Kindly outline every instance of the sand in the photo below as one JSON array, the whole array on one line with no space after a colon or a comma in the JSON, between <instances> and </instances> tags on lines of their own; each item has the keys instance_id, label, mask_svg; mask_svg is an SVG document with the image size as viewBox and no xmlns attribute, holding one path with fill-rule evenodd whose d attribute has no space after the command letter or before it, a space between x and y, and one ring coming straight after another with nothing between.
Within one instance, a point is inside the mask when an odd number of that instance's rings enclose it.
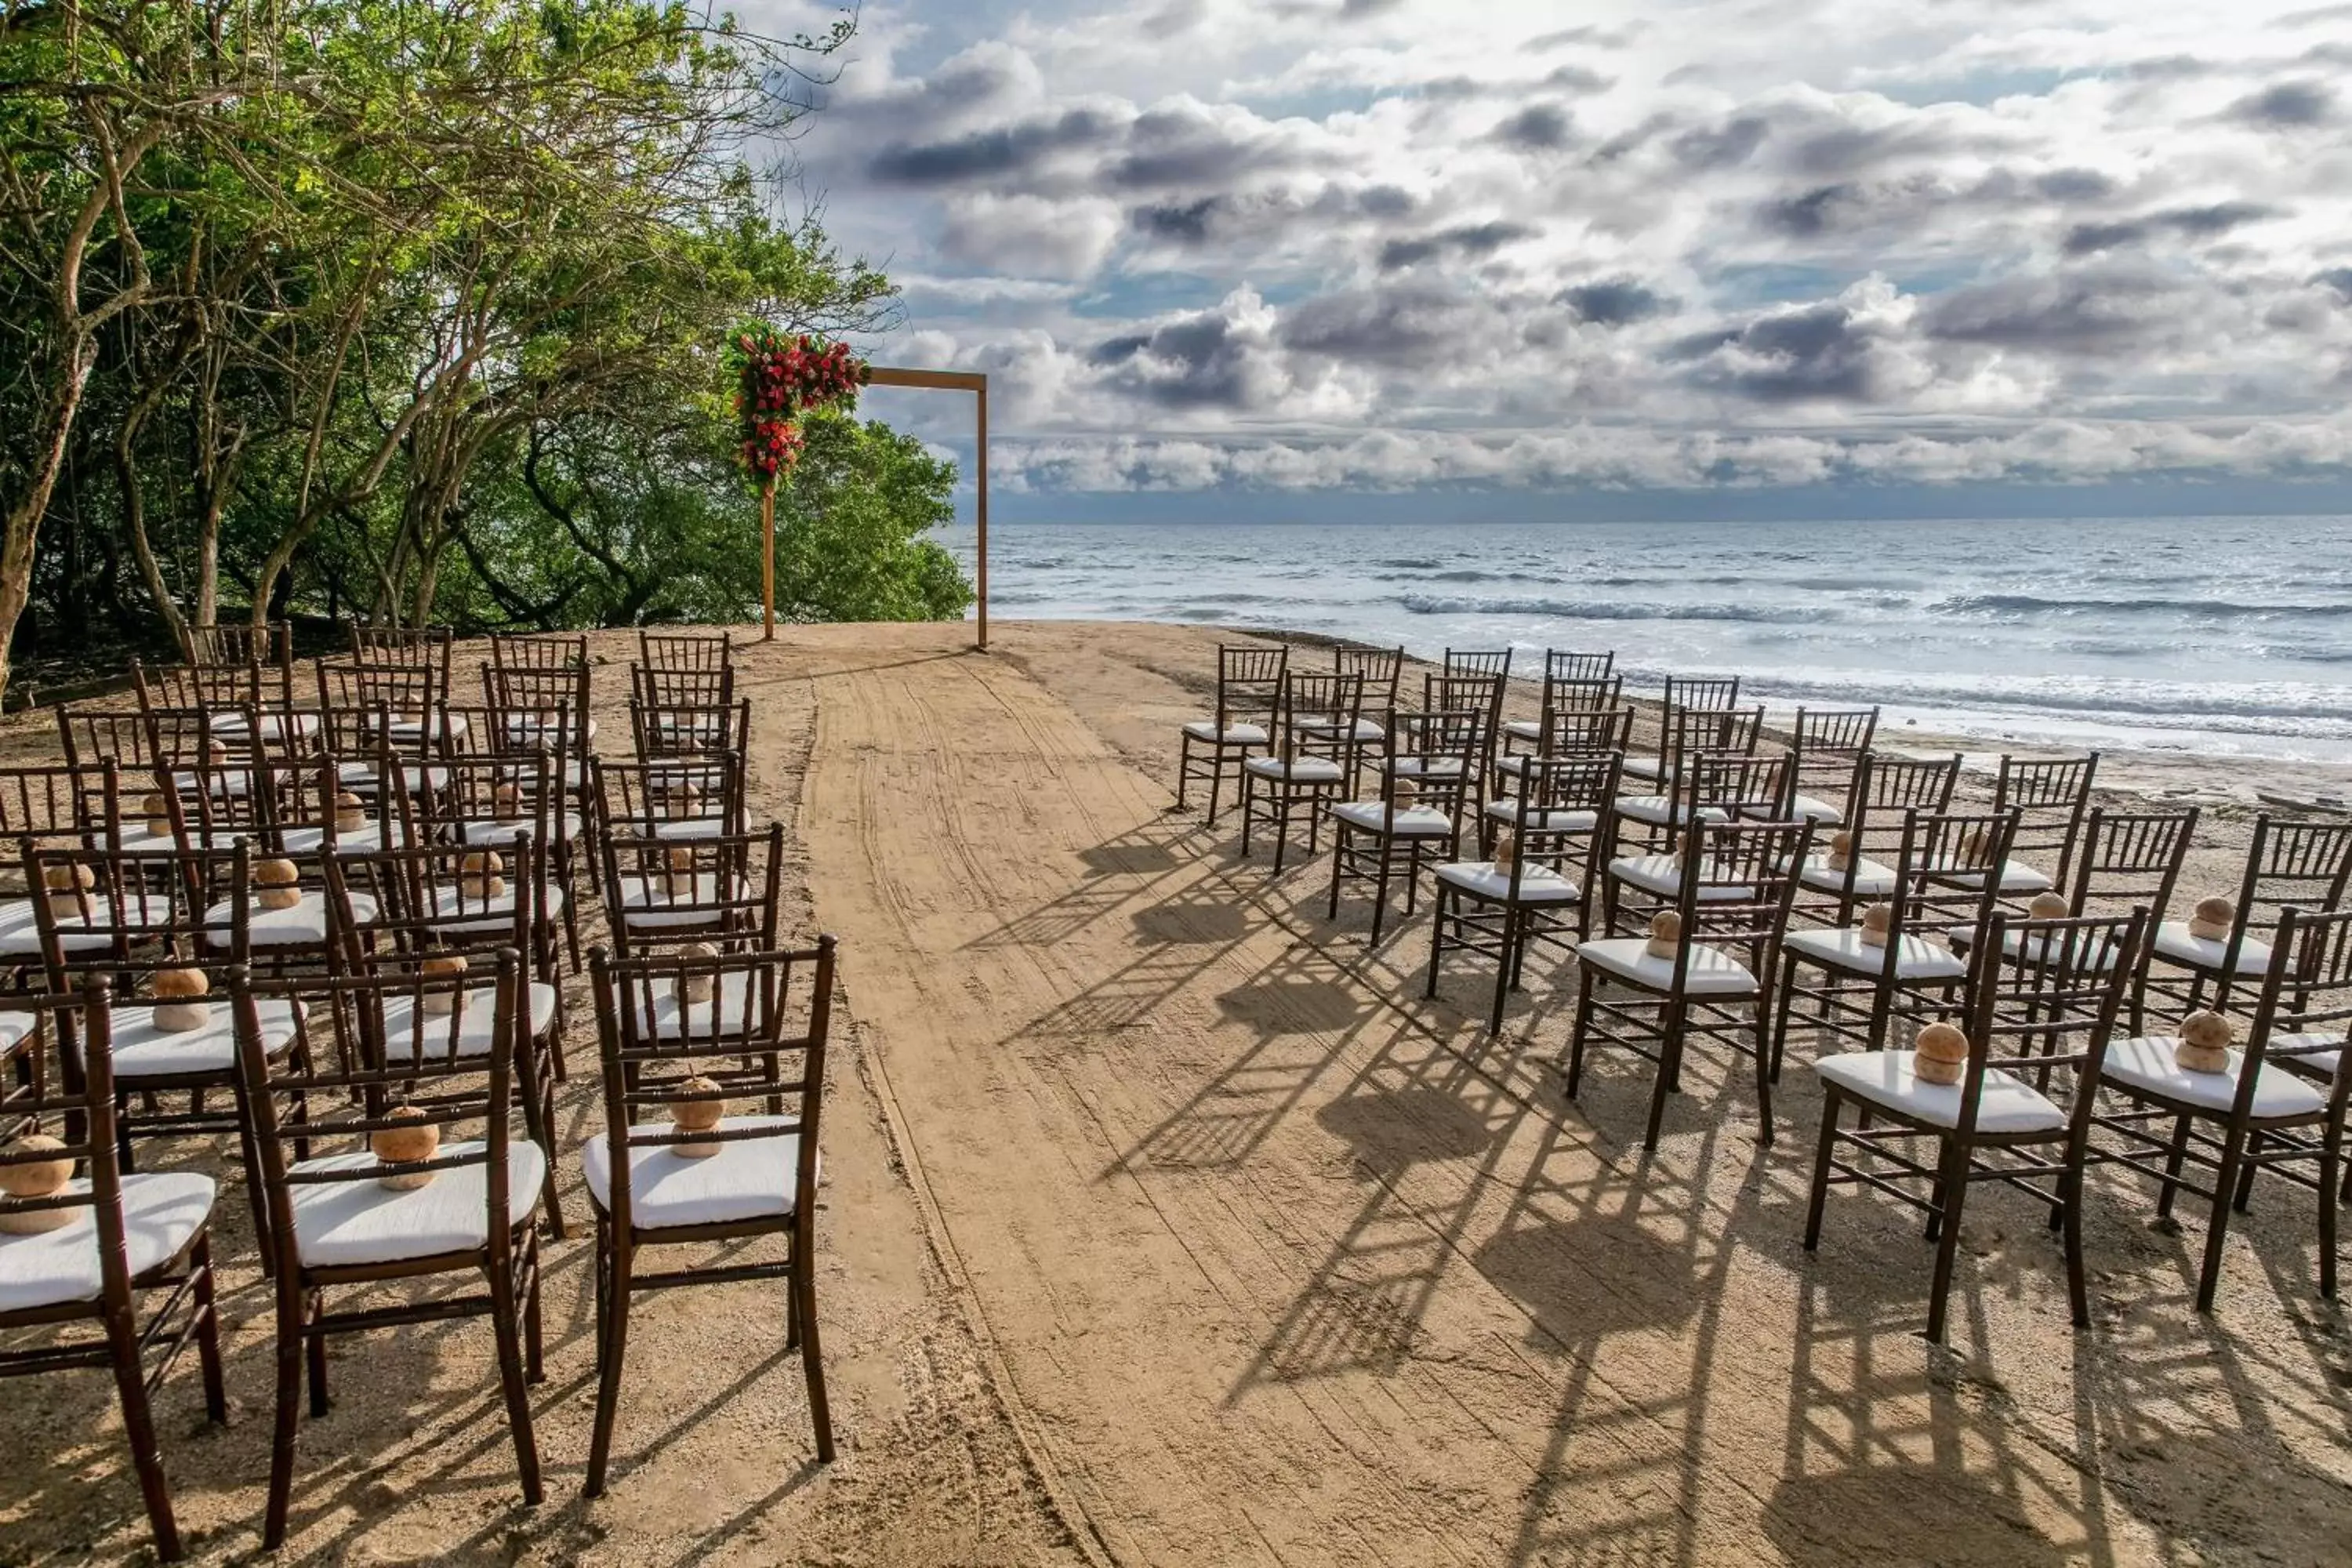
<instances>
[{"instance_id":1,"label":"sand","mask_svg":"<svg viewBox=\"0 0 2352 1568\"><path fill-rule=\"evenodd\" d=\"M1601 1055L1577 1105L1559 1094L1573 968L1534 962L1498 1039L1483 1033L1490 973L1465 959L1424 1003L1427 921L1396 921L1371 951L1363 897L1322 919L1328 859L1238 861L1234 823L1170 813L1176 733L1213 681L1215 633L1155 626L999 625L994 653L971 654L960 627L801 627L741 659L757 713L752 809L793 829L793 927L842 938L841 1046L832 1073L818 1285L842 1459L819 1472L773 1289L739 1284L640 1300L608 1498L580 1500L593 1384L585 1242L549 1248L550 1381L534 1394L550 1500L522 1509L479 1323L383 1332L341 1345L335 1410L303 1427L289 1560L328 1562L2036 1563L2342 1563L2352 1531L2352 1333L2318 1296L2309 1200L2273 1183L2233 1228L2217 1312L2191 1308L2202 1223L2157 1224L2144 1187L2102 1172L2086 1205L2095 1326L2069 1330L2060 1256L2033 1205L1990 1188L1970 1196L1948 1352L1921 1340L1930 1254L1909 1211L1850 1189L1833 1193L1820 1253L1800 1247L1816 1096L1801 1041L1776 1100L1783 1137L1759 1147L1752 1088L1721 1059L1693 1063L1656 1155L1640 1153L1647 1066ZM135 1557L145 1537L105 1378L79 1373L16 1386L0 1416L0 1563ZM232 1562L255 1552L266 1464L270 1316L237 1199L218 1215L239 1424L205 1434L193 1374L176 1373L162 1397L166 1460L200 1558ZM594 1119L592 1026L576 1021L562 1104L568 1205L585 1213L571 1152ZM2244 840L2244 803L2215 801L2184 891L2225 885ZM598 700L615 736L628 640L604 637ZM160 1144L152 1163L221 1168L213 1150ZM2146 786L2236 792L2158 768Z\"/></svg>"}]
</instances>

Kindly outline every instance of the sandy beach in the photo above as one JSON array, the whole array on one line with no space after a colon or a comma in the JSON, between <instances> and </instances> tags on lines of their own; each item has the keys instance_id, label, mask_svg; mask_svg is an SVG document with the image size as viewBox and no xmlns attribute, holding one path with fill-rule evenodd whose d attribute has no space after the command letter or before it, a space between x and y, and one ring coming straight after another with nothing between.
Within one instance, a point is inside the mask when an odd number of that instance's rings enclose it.
<instances>
[{"instance_id":1,"label":"sandy beach","mask_svg":"<svg viewBox=\"0 0 2352 1568\"><path fill-rule=\"evenodd\" d=\"M841 1458L820 1470L776 1290L742 1284L646 1298L633 1330L610 1496L581 1500L593 1389L588 1242L547 1249L548 1380L534 1394L549 1500L522 1508L482 1325L400 1330L340 1344L336 1408L302 1426L288 1561L310 1563L2040 1564L2340 1563L2352 1536L2352 1325L2316 1294L2314 1219L2304 1194L2273 1182L2232 1230L2216 1312L2192 1310L2202 1221L2158 1222L2150 1188L2102 1172L2086 1204L2094 1327L2070 1330L2060 1254L2038 1207L1997 1188L1969 1201L1948 1351L1920 1338L1931 1255L1909 1211L1850 1189L1833 1194L1820 1252L1800 1246L1818 1099L1801 1039L1776 1100L1783 1136L1760 1148L1752 1086L1717 1057L1694 1060L1654 1156L1640 1152L1647 1067L1604 1055L1574 1105L1559 1090L1574 968L1535 963L1498 1038L1483 1031L1491 972L1464 962L1425 1003L1426 914L1367 944L1368 900L1323 919L1328 858L1238 859L1238 821L1170 811L1179 726L1206 710L1220 631L1155 624L998 623L985 656L960 626L793 627L738 655L755 717L751 817L787 825L791 929L842 941L817 1285ZM152 1555L108 1380L98 1373L15 1386L0 1423L0 1563L136 1561ZM257 1557L267 1466L271 1311L239 1195L226 1184L215 1223L235 1425L209 1432L191 1365L166 1383L158 1414L182 1524L200 1562ZM2151 795L2203 807L2184 896L2232 887L2259 791L2345 794L2340 770L2117 755L2101 765L2108 799ZM568 1213L585 1218L576 1151L597 1120L593 1009L573 976L559 1175ZM594 634L602 731L625 737L628 634ZM0 725L11 762L51 749L46 713ZM149 1163L232 1173L211 1146L156 1144ZM1971 751L1908 731L1883 744Z\"/></svg>"}]
</instances>

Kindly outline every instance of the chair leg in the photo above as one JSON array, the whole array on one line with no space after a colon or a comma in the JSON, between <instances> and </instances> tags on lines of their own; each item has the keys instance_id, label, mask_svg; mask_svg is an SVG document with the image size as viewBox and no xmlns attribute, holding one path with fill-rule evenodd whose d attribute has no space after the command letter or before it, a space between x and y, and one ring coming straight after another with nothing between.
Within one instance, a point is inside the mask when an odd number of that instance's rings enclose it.
<instances>
[{"instance_id":1,"label":"chair leg","mask_svg":"<svg viewBox=\"0 0 2352 1568\"><path fill-rule=\"evenodd\" d=\"M313 1419L322 1418L329 1413L328 1370L324 1332L307 1331L304 1335L310 1392L310 1414ZM306 1308L306 1319L310 1329L313 1331L323 1313L323 1291L311 1291Z\"/></svg>"},{"instance_id":2,"label":"chair leg","mask_svg":"<svg viewBox=\"0 0 2352 1568\"><path fill-rule=\"evenodd\" d=\"M166 1562L177 1561L184 1554L160 1454L141 1355L139 1335L128 1302L120 1309L106 1311L106 1327L113 1371L132 1458L159 1558Z\"/></svg>"},{"instance_id":3,"label":"chair leg","mask_svg":"<svg viewBox=\"0 0 2352 1568\"><path fill-rule=\"evenodd\" d=\"M2165 1174L2160 1188L2157 1209L2159 1217L2168 1217L2171 1213L2191 1128L2191 1119L2185 1114L2177 1118L2174 1132L2168 1147Z\"/></svg>"},{"instance_id":4,"label":"chair leg","mask_svg":"<svg viewBox=\"0 0 2352 1568\"><path fill-rule=\"evenodd\" d=\"M2234 1209L2241 1215L2248 1213L2254 1180L2259 1169L2251 1157L2260 1155L2264 1144L2263 1135L2259 1130L2251 1133L2248 1148L2249 1159L2241 1174L2234 1195Z\"/></svg>"},{"instance_id":5,"label":"chair leg","mask_svg":"<svg viewBox=\"0 0 2352 1568\"><path fill-rule=\"evenodd\" d=\"M521 1304L523 1309L526 1381L533 1385L545 1382L543 1320L541 1306L541 1279L538 1237L535 1228L525 1226L522 1233L526 1251L525 1294Z\"/></svg>"},{"instance_id":6,"label":"chair leg","mask_svg":"<svg viewBox=\"0 0 2352 1568\"><path fill-rule=\"evenodd\" d=\"M2225 1248L2228 1221L2244 1149L2242 1133L2233 1129L2225 1133L2199 1283L2198 1309L2200 1313L2210 1313Z\"/></svg>"},{"instance_id":7,"label":"chair leg","mask_svg":"<svg viewBox=\"0 0 2352 1568\"><path fill-rule=\"evenodd\" d=\"M1927 1336L1931 1342L1944 1343L1948 1293L1958 1248L1965 1195L1968 1189L1968 1149L1958 1139L1946 1139L1939 1183L1942 1228L1935 1266Z\"/></svg>"},{"instance_id":8,"label":"chair leg","mask_svg":"<svg viewBox=\"0 0 2352 1568\"><path fill-rule=\"evenodd\" d=\"M1566 1097L1572 1100L1578 1096L1587 1036L1595 1005L1594 990L1598 983L1595 973L1584 965L1579 964L1579 998L1576 1015L1572 1025L1569 1065L1565 1088Z\"/></svg>"},{"instance_id":9,"label":"chair leg","mask_svg":"<svg viewBox=\"0 0 2352 1568\"><path fill-rule=\"evenodd\" d=\"M610 1259L605 1280L607 1295L605 1331L598 1344L598 1392L584 1493L591 1498L601 1496L604 1489L617 1407L617 1398L625 1349L630 1303L630 1260L626 1240L614 1233L609 1248ZM599 1224L609 1233L614 1228L600 1215Z\"/></svg>"},{"instance_id":10,"label":"chair leg","mask_svg":"<svg viewBox=\"0 0 2352 1568\"><path fill-rule=\"evenodd\" d=\"M304 1310L299 1294L282 1285L278 1321L276 1398L270 1482L265 1520L264 1549L274 1551L285 1541L302 1382Z\"/></svg>"},{"instance_id":11,"label":"chair leg","mask_svg":"<svg viewBox=\"0 0 2352 1568\"><path fill-rule=\"evenodd\" d=\"M1520 934L1521 913L1516 907L1507 906L1505 910L1497 971L1491 1001L1488 1034L1493 1037L1500 1032L1512 974L1513 958Z\"/></svg>"},{"instance_id":12,"label":"chair leg","mask_svg":"<svg viewBox=\"0 0 2352 1568\"><path fill-rule=\"evenodd\" d=\"M1349 831L1343 823L1335 832L1334 861L1327 910L1327 920L1337 921L1340 885L1349 842Z\"/></svg>"},{"instance_id":13,"label":"chair leg","mask_svg":"<svg viewBox=\"0 0 2352 1568\"><path fill-rule=\"evenodd\" d=\"M1668 1094L1677 1090L1684 1027L1685 1005L1680 998L1668 998L1661 1016L1661 1042L1660 1059L1643 1143L1644 1151L1654 1151L1661 1131L1664 1108Z\"/></svg>"},{"instance_id":14,"label":"chair leg","mask_svg":"<svg viewBox=\"0 0 2352 1568\"><path fill-rule=\"evenodd\" d=\"M1239 805L1243 822L1240 849L1241 856L1246 858L1250 853L1255 805L1255 775L1244 767L1242 771L1238 782ZM1212 806L1213 815L1215 785L1213 781Z\"/></svg>"},{"instance_id":15,"label":"chair leg","mask_svg":"<svg viewBox=\"0 0 2352 1568\"><path fill-rule=\"evenodd\" d=\"M490 1271L491 1321L496 1340L501 1385L526 1504L535 1506L542 1500L543 1491L528 1392L520 1306L515 1297L512 1262L494 1260Z\"/></svg>"},{"instance_id":16,"label":"chair leg","mask_svg":"<svg viewBox=\"0 0 2352 1568\"><path fill-rule=\"evenodd\" d=\"M2337 1201L2336 1192L2344 1129L2339 1107L2323 1131L2317 1190L2320 1250L2319 1268L2321 1295L2332 1300L2336 1293Z\"/></svg>"},{"instance_id":17,"label":"chair leg","mask_svg":"<svg viewBox=\"0 0 2352 1568\"><path fill-rule=\"evenodd\" d=\"M1179 779L1175 793L1174 808L1180 811L1185 809L1187 803L1187 791L1191 768L1191 750L1192 739L1189 733L1180 732L1180 756Z\"/></svg>"},{"instance_id":18,"label":"chair leg","mask_svg":"<svg viewBox=\"0 0 2352 1568\"><path fill-rule=\"evenodd\" d=\"M1433 998L1436 994L1450 894L1445 886L1441 882L1433 892L1433 936L1430 963L1424 990L1424 998Z\"/></svg>"},{"instance_id":19,"label":"chair leg","mask_svg":"<svg viewBox=\"0 0 2352 1568\"><path fill-rule=\"evenodd\" d=\"M1773 1080L1771 1054L1769 1043L1769 1020L1772 1008L1772 997L1767 993L1759 995L1754 1005L1755 1068L1759 1122L1759 1145L1767 1150L1774 1144L1775 1135L1771 1092Z\"/></svg>"},{"instance_id":20,"label":"chair leg","mask_svg":"<svg viewBox=\"0 0 2352 1568\"><path fill-rule=\"evenodd\" d=\"M800 1329L800 1344L808 1390L819 1463L831 1464L835 1458L835 1446L821 1354L814 1292L813 1260L808 1258L803 1243L796 1237L793 1287L796 1298L795 1311Z\"/></svg>"},{"instance_id":21,"label":"chair leg","mask_svg":"<svg viewBox=\"0 0 2352 1568\"><path fill-rule=\"evenodd\" d=\"M2068 1159L2069 1168L2060 1182L2063 1215L2063 1226L2073 1324L2078 1331L2091 1326L2083 1244L2083 1213L2087 1148L2071 1146Z\"/></svg>"},{"instance_id":22,"label":"chair leg","mask_svg":"<svg viewBox=\"0 0 2352 1568\"><path fill-rule=\"evenodd\" d=\"M1808 1213L1803 1245L1808 1253L1816 1249L1822 1223L1837 1129L1837 1121L1842 1107L1841 1099L1832 1089L1824 1092L1821 1114L1821 1125L1809 1197Z\"/></svg>"},{"instance_id":23,"label":"chair leg","mask_svg":"<svg viewBox=\"0 0 2352 1568\"><path fill-rule=\"evenodd\" d=\"M215 1281L210 1256L209 1226L198 1234L190 1256L193 1306L196 1318L194 1328L208 1419L215 1425L226 1425L227 1415L219 1340Z\"/></svg>"},{"instance_id":24,"label":"chair leg","mask_svg":"<svg viewBox=\"0 0 2352 1568\"><path fill-rule=\"evenodd\" d=\"M1391 872L1391 862L1395 843L1392 835L1382 835L1380 841L1380 858L1375 882L1375 906L1370 934L1370 944L1376 948L1381 938ZM1345 826L1335 824L1335 837L1344 838L1348 830Z\"/></svg>"}]
</instances>

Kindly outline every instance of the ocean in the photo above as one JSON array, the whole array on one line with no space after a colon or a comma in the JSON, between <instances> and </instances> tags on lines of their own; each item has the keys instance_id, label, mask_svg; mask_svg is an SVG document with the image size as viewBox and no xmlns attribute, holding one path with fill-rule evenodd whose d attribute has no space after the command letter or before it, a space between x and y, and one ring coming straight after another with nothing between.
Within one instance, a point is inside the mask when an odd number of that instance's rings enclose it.
<instances>
[{"instance_id":1,"label":"ocean","mask_svg":"<svg viewBox=\"0 0 2352 1568\"><path fill-rule=\"evenodd\" d=\"M1166 620L1330 634L1437 656L1448 647L1518 648L1515 668L1540 677L1542 649L1615 650L1630 689L1654 689L1667 674L1739 674L1745 693L1778 711L1800 705L1882 705L1882 731L1908 725L1994 742L2352 763L2352 518L2221 517L2158 520L1641 523L998 523L992 531L992 613L999 617Z\"/></svg>"}]
</instances>

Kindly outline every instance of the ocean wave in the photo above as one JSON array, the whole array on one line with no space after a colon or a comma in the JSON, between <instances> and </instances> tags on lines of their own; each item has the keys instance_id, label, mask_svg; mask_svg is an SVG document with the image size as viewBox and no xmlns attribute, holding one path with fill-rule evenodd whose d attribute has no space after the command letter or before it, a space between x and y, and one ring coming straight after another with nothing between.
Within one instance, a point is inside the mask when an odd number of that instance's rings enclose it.
<instances>
[{"instance_id":1,"label":"ocean wave","mask_svg":"<svg viewBox=\"0 0 2352 1568\"><path fill-rule=\"evenodd\" d=\"M2057 598L2021 594L1960 595L1934 602L1926 607L1931 613L1951 615L2063 615L2170 614L2203 617L2235 616L2295 616L2329 619L2352 617L2352 604L2247 604L2207 598L2146 597L2124 599L2093 598Z\"/></svg>"},{"instance_id":2,"label":"ocean wave","mask_svg":"<svg viewBox=\"0 0 2352 1568\"><path fill-rule=\"evenodd\" d=\"M1658 605L1540 598L1488 598L1463 595L1404 595L1398 602L1413 615L1509 615L1610 621L1717 621L1790 625L1817 622L1829 617L1822 608L1738 605Z\"/></svg>"}]
</instances>

